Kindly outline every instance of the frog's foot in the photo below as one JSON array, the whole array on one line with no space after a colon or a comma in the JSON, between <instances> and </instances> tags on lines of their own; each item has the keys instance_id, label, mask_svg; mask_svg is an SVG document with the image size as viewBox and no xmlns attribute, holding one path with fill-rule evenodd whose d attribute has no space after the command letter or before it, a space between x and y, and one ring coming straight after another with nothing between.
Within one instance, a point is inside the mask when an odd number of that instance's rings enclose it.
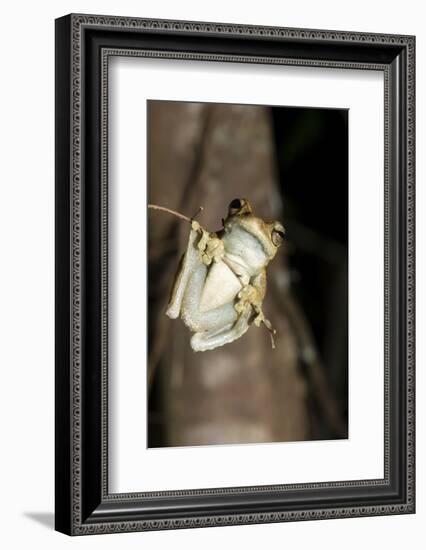
<instances>
[{"instance_id":1,"label":"frog's foot","mask_svg":"<svg viewBox=\"0 0 426 550\"><path fill-rule=\"evenodd\" d=\"M201 261L206 265L210 265L213 261L217 262L221 261L224 256L224 244L215 234L211 234L207 231L196 221L192 221L192 229L199 232L201 236L196 248L199 250Z\"/></svg>"},{"instance_id":2,"label":"frog's foot","mask_svg":"<svg viewBox=\"0 0 426 550\"><path fill-rule=\"evenodd\" d=\"M253 286L249 284L243 287L243 289L239 292L237 297L238 299L234 307L237 313L241 314L247 312L251 310L255 313L255 317L253 319L254 324L258 327L263 323L267 325L269 322L265 317L262 308L262 301L261 296L258 290Z\"/></svg>"},{"instance_id":3,"label":"frog's foot","mask_svg":"<svg viewBox=\"0 0 426 550\"><path fill-rule=\"evenodd\" d=\"M240 314L250 311L253 307L254 311L261 310L261 300L260 295L257 289L253 285L248 284L241 289L237 296L238 299L234 306L235 310Z\"/></svg>"},{"instance_id":4,"label":"frog's foot","mask_svg":"<svg viewBox=\"0 0 426 550\"><path fill-rule=\"evenodd\" d=\"M266 324L270 321L268 321L266 320L263 312L261 308L255 308L255 310L257 314L253 321L256 326L259 328L262 322Z\"/></svg>"}]
</instances>

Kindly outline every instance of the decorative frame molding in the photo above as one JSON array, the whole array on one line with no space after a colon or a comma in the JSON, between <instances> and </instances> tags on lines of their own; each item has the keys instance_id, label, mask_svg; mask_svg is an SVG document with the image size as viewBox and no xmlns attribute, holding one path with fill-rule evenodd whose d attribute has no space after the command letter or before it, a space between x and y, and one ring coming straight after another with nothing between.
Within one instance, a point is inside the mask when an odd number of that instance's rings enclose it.
<instances>
[{"instance_id":1,"label":"decorative frame molding","mask_svg":"<svg viewBox=\"0 0 426 550\"><path fill-rule=\"evenodd\" d=\"M207 526L409 513L414 513L414 295L415 41L414 37L300 29L83 15L69 15L56 21L56 442L56 529L71 535ZM384 479L372 480L148 493L108 494L107 453L108 354L107 349L108 281L107 277L108 257L108 168L107 135L108 113L108 58L116 55L182 59L377 70L384 72L385 84L385 320L385 404Z\"/></svg>"}]
</instances>

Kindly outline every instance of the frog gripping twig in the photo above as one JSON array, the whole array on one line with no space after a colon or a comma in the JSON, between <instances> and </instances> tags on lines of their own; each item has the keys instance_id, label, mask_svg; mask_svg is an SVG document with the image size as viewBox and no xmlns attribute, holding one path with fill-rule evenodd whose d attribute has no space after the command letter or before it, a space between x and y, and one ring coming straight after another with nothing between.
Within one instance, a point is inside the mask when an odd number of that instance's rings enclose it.
<instances>
[{"instance_id":1,"label":"frog gripping twig","mask_svg":"<svg viewBox=\"0 0 426 550\"><path fill-rule=\"evenodd\" d=\"M241 337L248 329L251 323L260 326L263 322L271 334L272 347L274 347L273 335L274 331L263 313L262 306L266 291L266 267L274 257L284 238L285 230L279 222L267 222L253 215L251 204L245 199L235 199L230 203L227 217L224 221L222 230L216 233L207 232L198 222L179 215L192 223L186 251L178 268L166 314L173 319L181 317L185 324L194 334L191 339L191 346L194 351L208 351L232 342Z\"/></svg>"}]
</instances>

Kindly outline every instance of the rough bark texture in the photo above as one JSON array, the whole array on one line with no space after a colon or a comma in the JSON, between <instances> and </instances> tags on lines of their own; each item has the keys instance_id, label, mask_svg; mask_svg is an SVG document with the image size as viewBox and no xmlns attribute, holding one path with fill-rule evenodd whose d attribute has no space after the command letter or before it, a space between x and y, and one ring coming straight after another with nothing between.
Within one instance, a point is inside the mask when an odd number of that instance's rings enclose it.
<instances>
[{"instance_id":1,"label":"rough bark texture","mask_svg":"<svg viewBox=\"0 0 426 550\"><path fill-rule=\"evenodd\" d=\"M149 211L149 381L155 388L157 411L151 418L150 430L162 430L162 444L176 446L191 445L305 440L312 436L308 404L309 385L313 379L315 388L319 388L319 403L324 405L324 414L340 429L339 420L334 414L332 400L328 410L328 397L320 366L305 329L303 314L294 310L295 305L290 294L285 244L268 269L268 289L264 306L265 314L277 330L276 349L272 351L269 335L265 328L252 326L247 334L234 343L209 352L194 353L189 346L190 334L181 321L168 319L165 315L166 305L179 259L185 248L190 228L186 223L164 213ZM201 204L204 208L198 219L203 226L212 231L221 228L221 217L225 216L229 202L236 197L247 197L260 217L281 220L281 200L275 184L273 143L268 109L262 107L153 101L149 103L149 202L168 207L192 216Z\"/></svg>"}]
</instances>

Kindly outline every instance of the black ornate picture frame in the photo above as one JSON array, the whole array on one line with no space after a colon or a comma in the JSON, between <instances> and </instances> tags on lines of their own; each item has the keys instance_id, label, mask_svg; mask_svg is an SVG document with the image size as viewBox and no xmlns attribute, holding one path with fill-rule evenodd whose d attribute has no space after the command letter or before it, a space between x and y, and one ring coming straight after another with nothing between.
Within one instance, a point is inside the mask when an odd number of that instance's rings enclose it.
<instances>
[{"instance_id":1,"label":"black ornate picture frame","mask_svg":"<svg viewBox=\"0 0 426 550\"><path fill-rule=\"evenodd\" d=\"M145 19L73 14L56 20L56 433L56 529L67 534L77 535L180 528L415 513L414 412L414 267L415 37L407 36ZM258 486L126 494L111 494L108 490L108 433L107 274L108 186L107 141L108 105L107 85L108 59L112 56L141 56L151 58L183 59L383 71L384 77L384 131L385 282L384 479L288 485Z\"/></svg>"}]
</instances>

